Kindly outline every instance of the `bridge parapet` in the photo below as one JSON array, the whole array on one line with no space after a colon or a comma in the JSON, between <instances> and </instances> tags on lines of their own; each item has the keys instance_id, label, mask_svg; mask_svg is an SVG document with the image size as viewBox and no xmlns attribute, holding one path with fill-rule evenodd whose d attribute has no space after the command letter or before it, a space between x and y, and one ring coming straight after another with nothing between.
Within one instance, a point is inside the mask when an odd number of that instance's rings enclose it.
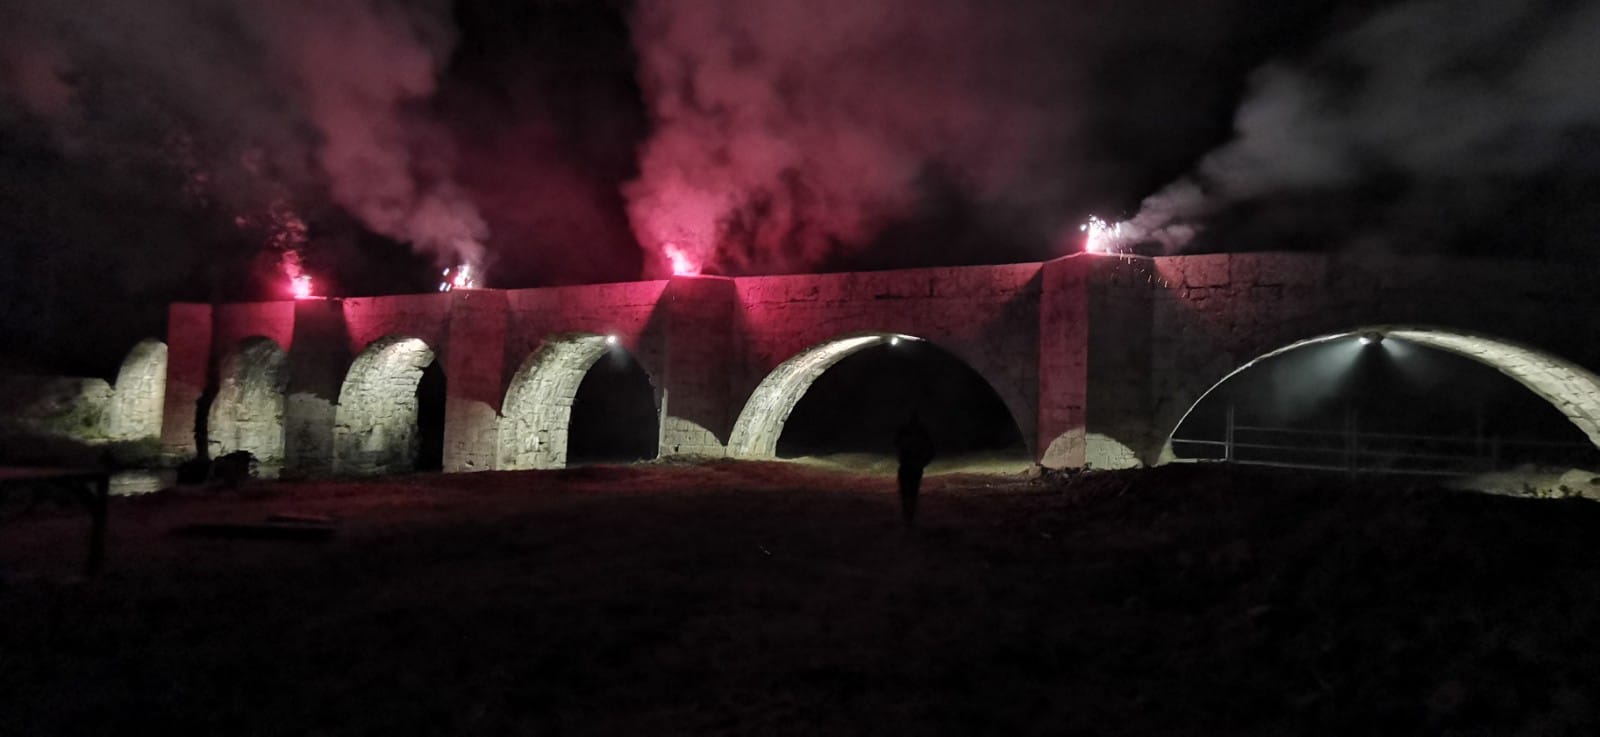
<instances>
[{"instance_id":1,"label":"bridge parapet","mask_svg":"<svg viewBox=\"0 0 1600 737\"><path fill-rule=\"evenodd\" d=\"M379 339L410 338L427 343L446 375L445 469L457 471L502 467L506 458L544 458L501 448L509 395L531 356L554 341L581 339L628 351L651 381L658 414L661 455L725 455L737 420L766 377L792 358L855 335L910 336L930 341L976 370L1005 403L1038 461L1056 467L1113 467L1158 462L1164 442L1185 412L1219 380L1256 357L1306 338L1372 325L1430 326L1505 338L1590 369L1600 364L1600 330L1592 269L1418 257L1255 253L1150 258L1077 255L1040 263L839 274L728 278L684 277L652 282L218 306L176 304L171 308L163 446L173 454L194 454L197 410L216 381L218 358L247 337L269 337L290 352L284 420L286 471L323 474L334 467L334 428L340 392L355 357ZM571 403L572 396L534 390L517 395ZM535 442L529 419L523 417L517 441ZM591 360L562 364L567 371L586 372ZM776 382L803 392L810 382ZM560 384L575 391L578 379L567 376Z\"/></svg>"}]
</instances>

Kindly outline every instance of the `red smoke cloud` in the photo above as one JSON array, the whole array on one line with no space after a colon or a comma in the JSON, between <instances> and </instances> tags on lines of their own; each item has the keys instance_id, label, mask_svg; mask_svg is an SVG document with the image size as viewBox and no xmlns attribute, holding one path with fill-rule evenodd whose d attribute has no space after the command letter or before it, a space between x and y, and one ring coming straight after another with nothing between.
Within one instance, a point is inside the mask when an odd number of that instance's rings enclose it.
<instances>
[{"instance_id":1,"label":"red smoke cloud","mask_svg":"<svg viewBox=\"0 0 1600 737\"><path fill-rule=\"evenodd\" d=\"M20 0L0 11L3 72L15 101L47 126L63 151L118 163L161 158L204 191L200 197L247 219L264 219L286 199L302 203L332 200L374 231L434 254L441 264L481 263L487 225L453 180L450 147L425 110L453 40L447 2L426 0L420 2L276 0L219 0L202 3L126 3L119 0ZM172 151L171 140L185 141L184 151Z\"/></svg>"},{"instance_id":2,"label":"red smoke cloud","mask_svg":"<svg viewBox=\"0 0 1600 737\"><path fill-rule=\"evenodd\" d=\"M932 168L951 174L978 199L1000 199L1025 207L1056 194L1025 166L1031 154L1072 134L1064 90L1078 75L1071 66L1053 63L1058 52L1043 28L1062 28L1064 11L1043 7L999 14L977 1L828 0L802 4L784 0L710 0L688 3L647 0L636 9L634 37L655 132L642 149L639 177L624 188L635 233L661 272L667 270L670 251L682 252L689 262L730 272L794 270L824 260L839 249L858 247L918 203L917 181Z\"/></svg>"},{"instance_id":3,"label":"red smoke cloud","mask_svg":"<svg viewBox=\"0 0 1600 737\"><path fill-rule=\"evenodd\" d=\"M395 6L376 4L290 2L299 12L283 12L279 1L258 15L285 67L294 71L307 114L321 135L316 158L328 176L332 198L377 232L437 254L442 265L481 264L488 229L473 203L450 178L447 138L428 134L427 121L408 108L434 95L439 59L447 49L447 38L429 39ZM419 157L420 146L429 145L431 158Z\"/></svg>"}]
</instances>

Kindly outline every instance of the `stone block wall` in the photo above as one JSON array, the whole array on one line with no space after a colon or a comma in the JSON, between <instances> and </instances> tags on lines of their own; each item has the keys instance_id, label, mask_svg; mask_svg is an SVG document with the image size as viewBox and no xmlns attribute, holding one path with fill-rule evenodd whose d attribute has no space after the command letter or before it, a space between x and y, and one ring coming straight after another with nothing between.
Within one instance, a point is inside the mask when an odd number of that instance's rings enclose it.
<instances>
[{"instance_id":1,"label":"stone block wall","mask_svg":"<svg viewBox=\"0 0 1600 737\"><path fill-rule=\"evenodd\" d=\"M672 280L664 294L661 313L665 315L665 368L659 402L661 421L659 451L662 456L724 456L736 409L732 405L728 375L724 368L735 354L731 329L738 304L734 280L715 277L679 277Z\"/></svg>"},{"instance_id":2,"label":"stone block wall","mask_svg":"<svg viewBox=\"0 0 1600 737\"><path fill-rule=\"evenodd\" d=\"M285 393L288 379L287 354L274 339L258 336L247 339L237 348L222 358L217 391L209 409L207 427L209 455L214 458L236 451L250 452L263 469L279 469L284 461L285 431Z\"/></svg>"},{"instance_id":3,"label":"stone block wall","mask_svg":"<svg viewBox=\"0 0 1600 737\"><path fill-rule=\"evenodd\" d=\"M284 472L293 475L322 475L332 472L334 463L333 431L339 392L354 355L341 301L329 299L298 300L294 305L294 320L288 360L288 379L284 412L285 453Z\"/></svg>"},{"instance_id":4,"label":"stone block wall","mask_svg":"<svg viewBox=\"0 0 1600 737\"><path fill-rule=\"evenodd\" d=\"M639 364L650 382L659 422L667 371L666 320L661 312L668 281L645 282L506 291L507 321L503 367L505 380L499 424L499 468L542 468L564 465L566 454L565 433L570 420L572 403L585 371L607 351L625 351Z\"/></svg>"},{"instance_id":5,"label":"stone block wall","mask_svg":"<svg viewBox=\"0 0 1600 737\"><path fill-rule=\"evenodd\" d=\"M105 434L109 440L120 442L159 441L161 434L167 376L168 350L166 344L154 339L148 339L135 345L120 367L107 412Z\"/></svg>"},{"instance_id":6,"label":"stone block wall","mask_svg":"<svg viewBox=\"0 0 1600 737\"><path fill-rule=\"evenodd\" d=\"M1043 263L837 274L726 278L703 277L617 284L221 306L174 305L170 311L162 444L170 453L193 454L197 406L217 381L217 359L250 335L270 338L289 350L284 452L289 471L323 474L332 468L342 388L355 358L379 339L416 338L440 361L446 378L446 469L460 471L495 467L554 421L546 411L570 399L600 344L629 353L647 373L657 402L661 454L723 455L745 404L774 369L810 350L852 337L909 335L928 341L970 366L991 385L1044 465L1109 467L1155 462L1168 435L1201 394L1232 371L1264 353L1315 335L1374 325L1439 326L1512 339L1581 369L1600 365L1600 321L1594 320L1593 269L1416 258L1260 253L1147 258L1078 255ZM518 389L541 350L562 345L582 347L556 362L562 377L542 376L553 392ZM506 404L512 394L556 403L542 409ZM1573 372L1540 369L1554 387ZM413 395L415 386L404 386L383 384L385 393ZM518 412L546 413L535 419L511 417ZM1494 355L1530 355L1502 349Z\"/></svg>"},{"instance_id":7,"label":"stone block wall","mask_svg":"<svg viewBox=\"0 0 1600 737\"><path fill-rule=\"evenodd\" d=\"M211 382L212 358L213 313L210 305L179 303L169 307L167 330L168 358L161 437L162 453L174 459L193 458L204 446L197 443L196 426Z\"/></svg>"},{"instance_id":8,"label":"stone block wall","mask_svg":"<svg viewBox=\"0 0 1600 737\"><path fill-rule=\"evenodd\" d=\"M1040 263L996 266L792 276L734 278L740 306L733 339L735 359L729 366L734 417L766 376L785 361L812 347L860 333L899 333L926 340L966 363L987 381L1010 410L1031 451L1036 449L1039 370Z\"/></svg>"},{"instance_id":9,"label":"stone block wall","mask_svg":"<svg viewBox=\"0 0 1600 737\"><path fill-rule=\"evenodd\" d=\"M1151 437L1162 444L1201 395L1235 370L1258 357L1302 340L1368 327L1420 326L1510 339L1578 364L1594 366L1600 359L1596 320L1588 319L1600 305L1591 288L1593 271L1546 264L1355 254L1246 253L1154 258L1151 349Z\"/></svg>"},{"instance_id":10,"label":"stone block wall","mask_svg":"<svg viewBox=\"0 0 1600 737\"><path fill-rule=\"evenodd\" d=\"M444 371L447 381L443 470L450 473L494 469L498 442L498 419L503 396L507 322L507 300L505 292L486 290L453 291L447 344L452 348L445 357Z\"/></svg>"},{"instance_id":11,"label":"stone block wall","mask_svg":"<svg viewBox=\"0 0 1600 737\"><path fill-rule=\"evenodd\" d=\"M412 470L418 451L418 399L416 392L424 371L436 360L436 353L423 341L416 338L385 337L374 341L355 360L341 388L333 430L334 472L364 475Z\"/></svg>"}]
</instances>

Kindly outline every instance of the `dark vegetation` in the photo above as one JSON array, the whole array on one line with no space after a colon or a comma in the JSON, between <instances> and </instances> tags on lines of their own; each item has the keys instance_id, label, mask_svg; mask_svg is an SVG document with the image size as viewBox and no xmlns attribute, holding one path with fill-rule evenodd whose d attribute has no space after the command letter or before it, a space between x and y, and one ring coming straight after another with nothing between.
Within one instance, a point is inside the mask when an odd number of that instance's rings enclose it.
<instances>
[{"instance_id":1,"label":"dark vegetation","mask_svg":"<svg viewBox=\"0 0 1600 737\"><path fill-rule=\"evenodd\" d=\"M180 734L947 735L1593 734L1600 725L1600 560L1592 553L1600 515L1595 503L1493 497L1393 482L1192 467L1038 477L932 476L917 531L900 531L891 477L838 474L792 464L718 464L395 477L363 482L251 483L221 494L163 492L114 504L109 574L92 582L74 581L83 521L63 511L0 526L0 558L9 579L0 593L0 707L6 735ZM275 517L332 519L339 533L326 543L174 537L185 525L257 522Z\"/></svg>"}]
</instances>

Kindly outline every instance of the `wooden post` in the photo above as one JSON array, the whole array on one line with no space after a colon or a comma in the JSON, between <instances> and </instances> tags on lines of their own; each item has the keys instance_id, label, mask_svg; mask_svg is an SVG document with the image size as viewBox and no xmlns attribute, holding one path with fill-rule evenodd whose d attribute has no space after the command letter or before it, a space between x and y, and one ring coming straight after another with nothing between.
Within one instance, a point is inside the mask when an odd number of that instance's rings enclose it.
<instances>
[{"instance_id":1,"label":"wooden post","mask_svg":"<svg viewBox=\"0 0 1600 737\"><path fill-rule=\"evenodd\" d=\"M1356 459L1358 452L1358 443L1356 419L1356 411L1353 407L1347 406L1345 417L1345 462L1347 474L1354 475L1356 468Z\"/></svg>"},{"instance_id":2,"label":"wooden post","mask_svg":"<svg viewBox=\"0 0 1600 737\"><path fill-rule=\"evenodd\" d=\"M1235 443L1235 405L1231 402L1227 405L1226 414L1225 437L1225 461L1231 463L1236 460Z\"/></svg>"},{"instance_id":3,"label":"wooden post","mask_svg":"<svg viewBox=\"0 0 1600 737\"><path fill-rule=\"evenodd\" d=\"M103 566L105 555L105 542L107 525L109 490L109 472L102 471L92 478L93 487L89 501L91 524L88 559L86 565L86 575L90 577L97 576Z\"/></svg>"}]
</instances>

